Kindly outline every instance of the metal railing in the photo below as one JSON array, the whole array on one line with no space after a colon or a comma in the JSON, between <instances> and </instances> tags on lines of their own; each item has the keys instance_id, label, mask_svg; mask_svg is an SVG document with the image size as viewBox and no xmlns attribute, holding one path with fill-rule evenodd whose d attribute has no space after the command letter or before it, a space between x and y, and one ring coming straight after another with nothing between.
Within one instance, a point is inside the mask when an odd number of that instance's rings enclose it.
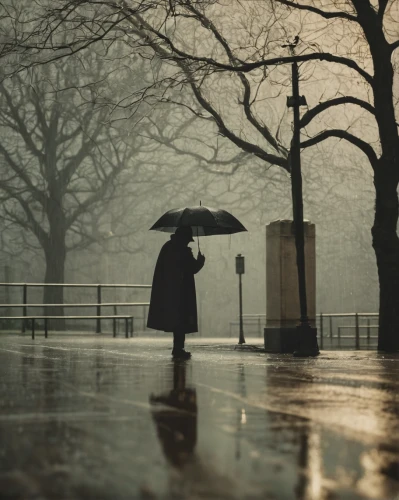
<instances>
[{"instance_id":1,"label":"metal railing","mask_svg":"<svg viewBox=\"0 0 399 500\"><path fill-rule=\"evenodd\" d=\"M321 313L317 316L319 320L319 330L320 348L323 349L324 339L328 339L331 347L336 337L337 341L337 346L340 347L343 338L351 338L353 337L343 336L341 332L348 329L355 331L355 349L361 349L361 331L365 330L366 334L365 339L368 347L370 347L370 340L378 337L371 334L371 330L377 328L378 328L379 313L355 313ZM334 332L333 319L346 318L354 319L354 325L337 325L337 337L334 336ZM373 318L377 319L377 324L371 324L370 319ZM367 320L366 324L360 324L365 319ZM326 329L325 321L328 321L328 328Z\"/></svg>"},{"instance_id":2,"label":"metal railing","mask_svg":"<svg viewBox=\"0 0 399 500\"><path fill-rule=\"evenodd\" d=\"M249 327L253 326L257 327L259 337L263 337L263 329L265 325L266 318L266 314L242 314L244 327ZM239 325L239 320L234 321L230 321L229 336L232 337L232 328L237 325Z\"/></svg>"},{"instance_id":3,"label":"metal railing","mask_svg":"<svg viewBox=\"0 0 399 500\"><path fill-rule=\"evenodd\" d=\"M316 315L316 321L318 328L318 337L320 349L323 349L326 343L330 347L342 347L343 343L353 339L355 348L360 349L364 346L368 348L371 347L371 341L377 339L377 335L373 335L373 331L378 328L378 313L357 313L321 313ZM259 332L259 336L262 336L262 329L266 322L266 314L244 314L243 317L245 327L257 326ZM354 324L337 324L339 319L345 319L352 320ZM230 328L229 335L232 336L232 327L238 325L238 320L230 322ZM354 331L354 335L346 335L342 332L347 331ZM374 324L370 321L375 320ZM364 331L365 335L361 335Z\"/></svg>"},{"instance_id":4,"label":"metal railing","mask_svg":"<svg viewBox=\"0 0 399 500\"><path fill-rule=\"evenodd\" d=\"M102 302L102 290L107 288L144 289L151 289L152 285L136 284L87 284L65 283L0 283L0 287L18 287L22 288L22 303L18 304L0 304L0 308L9 308L22 307L22 317L28 316L28 308L34 308L39 307L43 308L52 307L66 308L71 307L94 307L96 311L96 316L102 316L102 307L113 307L115 312L117 307L136 307L140 306L143 307L143 329L145 329L145 308L149 306L149 302ZM35 287L52 287L75 288L93 288L97 290L97 303L84 303L42 304L28 304L28 290ZM97 319L96 324L96 333L101 333L101 319ZM22 333L26 330L25 320L22 323Z\"/></svg>"},{"instance_id":5,"label":"metal railing","mask_svg":"<svg viewBox=\"0 0 399 500\"><path fill-rule=\"evenodd\" d=\"M151 289L152 285L138 284L87 284L65 283L0 283L0 287L18 287L22 288L22 303L18 304L0 304L0 308L22 308L22 316L28 316L28 308L37 308L60 307L64 308L77 307L75 308L91 307L95 308L97 317L102 315L102 308L107 307L113 307L114 315L117 315L117 307L143 307L143 329L145 329L146 323L146 309L149 305L149 302L102 302L102 293L103 289L117 288L134 289ZM318 336L320 344L320 348L323 349L325 341L327 338L331 347L336 338L339 348L343 339L350 337L342 335L342 330L355 330L354 340L356 349L360 349L362 337L360 332L365 331L366 333L365 339L368 347L370 345L370 341L377 337L371 334L372 329L378 328L378 324L371 324L369 319L374 318L378 320L378 313L321 313L316 315L318 326ZM97 292L97 301L94 303L74 303L50 304L28 303L28 290L35 287L94 288ZM256 326L260 336L262 336L262 330L266 323L266 314L243 314L244 324L248 325ZM337 335L334 335L334 328L333 321L340 318L354 318L354 325L336 325ZM96 333L101 333L101 319L97 319L96 328ZM232 334L232 326L238 324L237 320L230 322L230 337ZM25 323L23 320L22 331L25 332ZM368 320L366 324L360 324L364 319Z\"/></svg>"}]
</instances>

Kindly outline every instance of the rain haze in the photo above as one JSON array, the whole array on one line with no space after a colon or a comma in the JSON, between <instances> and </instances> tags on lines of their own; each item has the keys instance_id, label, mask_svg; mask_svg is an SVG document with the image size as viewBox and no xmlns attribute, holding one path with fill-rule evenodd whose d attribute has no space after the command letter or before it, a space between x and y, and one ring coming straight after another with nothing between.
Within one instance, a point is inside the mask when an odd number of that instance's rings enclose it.
<instances>
[{"instance_id":1,"label":"rain haze","mask_svg":"<svg viewBox=\"0 0 399 500\"><path fill-rule=\"evenodd\" d=\"M0 0L0 227L0 374L0 499L293 498L314 500L332 498L399 498L399 357L399 242L397 233L399 166L399 4L393 0L155 0L94 1ZM156 223L165 213L168 220L156 228Z\"/></svg>"}]
</instances>

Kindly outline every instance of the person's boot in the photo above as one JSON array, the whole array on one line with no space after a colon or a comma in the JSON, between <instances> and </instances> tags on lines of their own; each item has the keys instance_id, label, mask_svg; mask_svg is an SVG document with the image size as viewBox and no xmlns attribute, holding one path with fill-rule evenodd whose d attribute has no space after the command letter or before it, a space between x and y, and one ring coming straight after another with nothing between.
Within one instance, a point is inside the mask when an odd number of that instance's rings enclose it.
<instances>
[{"instance_id":1,"label":"person's boot","mask_svg":"<svg viewBox=\"0 0 399 500\"><path fill-rule=\"evenodd\" d=\"M188 359L191 357L191 353L184 350L185 338L185 334L180 332L174 332L173 335L173 346L172 355L173 359Z\"/></svg>"},{"instance_id":2,"label":"person's boot","mask_svg":"<svg viewBox=\"0 0 399 500\"><path fill-rule=\"evenodd\" d=\"M175 359L187 359L191 358L191 353L180 348L174 348L172 351L172 357Z\"/></svg>"}]
</instances>

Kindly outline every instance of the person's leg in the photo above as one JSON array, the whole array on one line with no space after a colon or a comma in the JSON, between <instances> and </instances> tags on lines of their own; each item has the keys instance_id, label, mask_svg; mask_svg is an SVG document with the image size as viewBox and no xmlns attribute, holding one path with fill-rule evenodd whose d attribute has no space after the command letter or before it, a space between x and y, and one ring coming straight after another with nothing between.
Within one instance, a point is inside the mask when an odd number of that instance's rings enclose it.
<instances>
[{"instance_id":1,"label":"person's leg","mask_svg":"<svg viewBox=\"0 0 399 500\"><path fill-rule=\"evenodd\" d=\"M183 349L184 345L184 339L182 343L182 341L181 332L175 331L177 332L173 332L173 351L175 351Z\"/></svg>"},{"instance_id":2,"label":"person's leg","mask_svg":"<svg viewBox=\"0 0 399 500\"><path fill-rule=\"evenodd\" d=\"M178 354L184 352L185 337L185 333L180 331L175 331L177 332L173 332L173 349L172 353L173 355ZM191 353L187 353L188 356Z\"/></svg>"},{"instance_id":3,"label":"person's leg","mask_svg":"<svg viewBox=\"0 0 399 500\"><path fill-rule=\"evenodd\" d=\"M185 333L180 331L175 331L177 332L173 332L173 348L176 349L184 349L185 339Z\"/></svg>"}]
</instances>

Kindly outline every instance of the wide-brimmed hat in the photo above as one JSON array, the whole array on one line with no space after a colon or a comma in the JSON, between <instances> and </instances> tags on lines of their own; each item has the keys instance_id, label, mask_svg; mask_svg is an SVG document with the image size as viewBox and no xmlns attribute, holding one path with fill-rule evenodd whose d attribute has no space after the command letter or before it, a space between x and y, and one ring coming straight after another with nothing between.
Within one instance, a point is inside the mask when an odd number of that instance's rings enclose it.
<instances>
[{"instance_id":1,"label":"wide-brimmed hat","mask_svg":"<svg viewBox=\"0 0 399 500\"><path fill-rule=\"evenodd\" d=\"M192 236L192 228L189 226L181 226L183 227L178 227L175 232L175 235L179 237L184 237L188 239L189 239L189 241L193 242L194 240Z\"/></svg>"}]
</instances>

